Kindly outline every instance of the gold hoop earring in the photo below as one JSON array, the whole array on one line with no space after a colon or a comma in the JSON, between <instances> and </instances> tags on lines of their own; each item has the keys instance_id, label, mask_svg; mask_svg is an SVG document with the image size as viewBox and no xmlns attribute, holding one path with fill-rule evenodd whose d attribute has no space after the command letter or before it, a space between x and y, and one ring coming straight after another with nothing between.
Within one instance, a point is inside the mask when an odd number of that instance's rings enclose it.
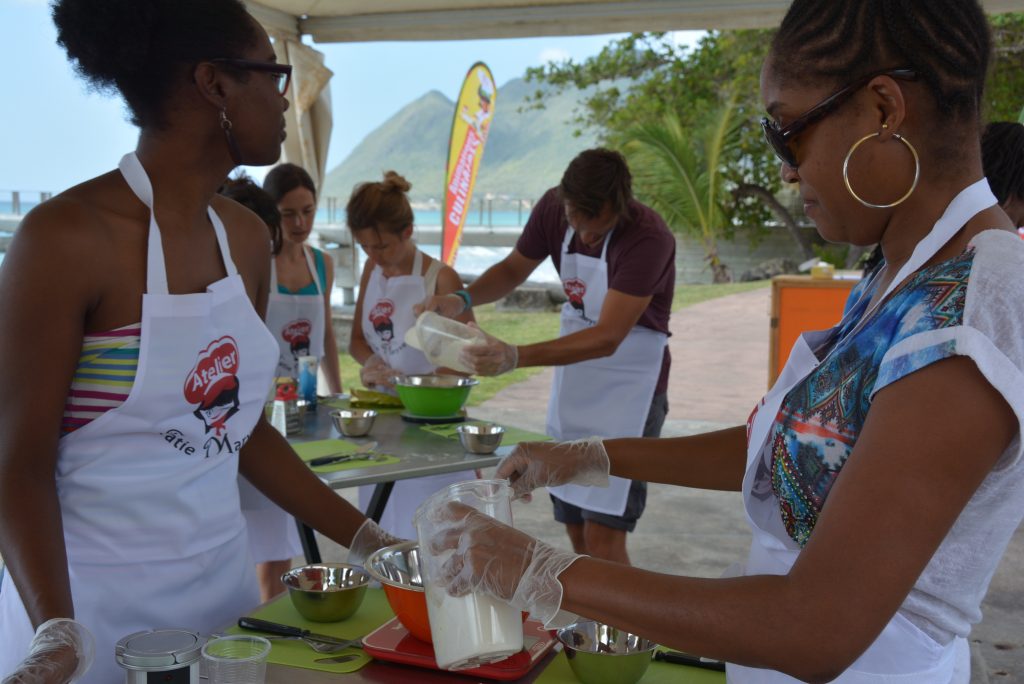
<instances>
[{"instance_id":1,"label":"gold hoop earring","mask_svg":"<svg viewBox=\"0 0 1024 684\"><path fill-rule=\"evenodd\" d=\"M219 118L221 127L224 132L229 152L232 160L237 165L242 165L242 156L232 131L233 126L231 120L227 117L226 108L222 108L219 113Z\"/></svg>"},{"instance_id":2,"label":"gold hoop earring","mask_svg":"<svg viewBox=\"0 0 1024 684\"><path fill-rule=\"evenodd\" d=\"M888 204L875 204L862 199L853 189L849 179L848 168L851 157L857 148L866 141L881 134L873 133L865 136L853 144L845 157L842 170L844 183L849 193L860 203L868 208L883 209L892 208L904 202L914 191L918 184L920 176L920 161L917 151L909 141L901 135L894 133L893 137L907 146L913 156L915 167L913 182L909 190L897 200Z\"/></svg>"}]
</instances>

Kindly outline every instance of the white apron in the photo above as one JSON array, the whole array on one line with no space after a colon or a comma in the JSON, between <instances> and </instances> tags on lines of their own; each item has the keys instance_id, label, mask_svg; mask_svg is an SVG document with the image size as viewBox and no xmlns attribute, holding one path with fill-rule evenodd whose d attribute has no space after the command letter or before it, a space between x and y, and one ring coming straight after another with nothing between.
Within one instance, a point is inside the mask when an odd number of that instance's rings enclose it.
<instances>
[{"instance_id":1,"label":"white apron","mask_svg":"<svg viewBox=\"0 0 1024 684\"><path fill-rule=\"evenodd\" d=\"M304 245L302 249L318 295L283 294L279 292L275 258L271 257L271 283L266 318L267 326L279 344L279 354L276 376L297 378L297 356L311 355L321 358L323 354L325 330L324 297L311 249ZM295 519L266 497L243 477L239 475L238 482L242 511L245 516L253 560L257 563L280 560L287 560L304 555Z\"/></svg>"},{"instance_id":2,"label":"white apron","mask_svg":"<svg viewBox=\"0 0 1024 684\"><path fill-rule=\"evenodd\" d=\"M308 246L303 245L302 249L317 292L313 295L284 294L279 292L275 258L271 258L271 283L266 318L267 326L277 341L280 348L280 354L276 376L298 378L298 357L307 355L322 358L324 351L324 340L326 327L324 295L311 250Z\"/></svg>"},{"instance_id":3,"label":"white apron","mask_svg":"<svg viewBox=\"0 0 1024 684\"><path fill-rule=\"evenodd\" d=\"M137 374L126 402L59 440L56 476L75 615L96 637L96 660L81 682L99 684L125 681L113 657L117 639L143 629L173 626L208 632L227 624L257 604L259 598L237 493L238 450L248 439L261 412L277 355L276 346L251 304L231 258L223 225L212 209L208 210L228 276L209 285L204 293L169 295L160 232L152 212L149 227L146 292L142 300L141 343ZM0 596L0 675L10 672L26 654L33 630L11 577L6 572ZM135 194L152 209L152 186L135 154L127 154L118 167Z\"/></svg>"},{"instance_id":4,"label":"white apron","mask_svg":"<svg viewBox=\"0 0 1024 684\"><path fill-rule=\"evenodd\" d=\"M661 370L667 335L642 326L634 326L611 356L556 367L548 409L546 427L547 433L558 440L572 440L595 436L607 438L638 437L642 434ZM615 229L606 235L600 258L567 252L575 231L569 228L566 233L561 250L560 277L569 300L562 307L560 333L562 337L594 326L599 318L608 288L607 249ZM625 512L631 480L612 476L608 488L573 485L550 487L549 492L566 502L588 510L611 515L621 515Z\"/></svg>"},{"instance_id":5,"label":"white apron","mask_svg":"<svg viewBox=\"0 0 1024 684\"><path fill-rule=\"evenodd\" d=\"M385 277L379 265L374 268L368 279L363 300L362 319L360 323L364 338L373 351L395 369L406 374L429 374L436 370L422 352L406 344L404 340L406 330L414 326L416 318L412 310L414 306L436 291L436 279L443 265L437 260L432 261L426 274L422 275L423 253L417 249L411 275ZM450 484L475 478L473 471L460 472L396 481L379 524L391 534L407 539L415 539L417 534L412 522L416 509L429 496ZM367 511L375 486L360 486L359 500L362 510Z\"/></svg>"},{"instance_id":6,"label":"white apron","mask_svg":"<svg viewBox=\"0 0 1024 684\"><path fill-rule=\"evenodd\" d=\"M422 275L423 252L416 250L411 275L385 277L380 266L375 266L368 279L363 302L363 315L360 323L364 339L373 351L391 367L406 374L429 374L435 370L422 352L406 344L404 340L405 331L413 327L416 321L412 306L436 291L436 280L442 264L437 260L432 261L427 273Z\"/></svg>"},{"instance_id":7,"label":"white apron","mask_svg":"<svg viewBox=\"0 0 1024 684\"><path fill-rule=\"evenodd\" d=\"M775 384L760 403L752 417L748 439L747 467L743 483L744 504L753 539L745 571L747 575L769 574L786 575L801 551L787 534L781 520L778 499L769 491L754 492L755 477L759 467L766 468L770 465L769 439L775 418L787 393L820 364L814 352L831 341L841 324L829 330L804 333L796 342L784 368ZM956 639L944 646L937 643L898 612L876 640L846 672L834 681L841 684L967 684L970 663L958 663L958 659L970 657L964 639ZM919 244L883 294L849 334L853 334L895 288L932 258L973 216L997 202L983 179L964 190L954 199L931 231ZM728 664L727 680L734 684L794 684L797 680L779 672Z\"/></svg>"}]
</instances>

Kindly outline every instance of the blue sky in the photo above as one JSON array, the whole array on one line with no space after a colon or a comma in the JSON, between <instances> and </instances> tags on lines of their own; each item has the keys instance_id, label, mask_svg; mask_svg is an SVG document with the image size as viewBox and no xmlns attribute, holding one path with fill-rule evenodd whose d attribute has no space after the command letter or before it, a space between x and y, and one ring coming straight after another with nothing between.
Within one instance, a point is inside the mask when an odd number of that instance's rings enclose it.
<instances>
[{"instance_id":1,"label":"blue sky","mask_svg":"<svg viewBox=\"0 0 1024 684\"><path fill-rule=\"evenodd\" d=\"M135 146L137 130L128 123L120 99L89 92L83 81L77 78L56 41L45 0L0 0L0 57L5 65L3 105L0 109L0 192L12 190L56 192L115 167L121 155ZM332 91L335 122L328 159L328 169L340 163L362 138L407 103L434 88L454 99L466 70L478 58L488 62L499 84L523 75L527 67L542 64L551 59L582 58L595 54L615 36L583 36L498 40L400 43L366 43L314 45L325 53L327 66L333 70ZM681 32L676 40L691 42L697 32Z\"/></svg>"}]
</instances>

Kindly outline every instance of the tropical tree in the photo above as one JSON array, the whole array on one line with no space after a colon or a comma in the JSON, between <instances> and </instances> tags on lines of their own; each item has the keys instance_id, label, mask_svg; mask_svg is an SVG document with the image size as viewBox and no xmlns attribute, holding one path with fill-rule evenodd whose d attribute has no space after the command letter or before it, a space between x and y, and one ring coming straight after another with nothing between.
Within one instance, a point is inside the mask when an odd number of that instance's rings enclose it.
<instances>
[{"instance_id":1,"label":"tropical tree","mask_svg":"<svg viewBox=\"0 0 1024 684\"><path fill-rule=\"evenodd\" d=\"M687 232L697 239L702 246L715 283L731 282L731 278L719 255L718 241L732 224L733 204L724 173L726 160L733 156L741 143L740 130L743 122L737 118L736 96L732 95L722 105L706 113L693 128L685 126L677 112L667 112L657 121L639 124L626 131L625 151L634 172L634 183L637 196L658 211L673 230Z\"/></svg>"}]
</instances>

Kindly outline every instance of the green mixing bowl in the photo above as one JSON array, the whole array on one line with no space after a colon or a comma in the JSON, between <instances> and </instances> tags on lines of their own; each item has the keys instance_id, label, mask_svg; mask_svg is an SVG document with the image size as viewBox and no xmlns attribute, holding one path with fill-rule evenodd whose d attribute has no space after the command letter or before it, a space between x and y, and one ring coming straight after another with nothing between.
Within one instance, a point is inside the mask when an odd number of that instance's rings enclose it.
<instances>
[{"instance_id":1,"label":"green mixing bowl","mask_svg":"<svg viewBox=\"0 0 1024 684\"><path fill-rule=\"evenodd\" d=\"M465 404L472 387L479 383L476 379L452 375L406 375L398 378L395 385L398 395L409 414L420 417L447 417L457 415Z\"/></svg>"}]
</instances>

